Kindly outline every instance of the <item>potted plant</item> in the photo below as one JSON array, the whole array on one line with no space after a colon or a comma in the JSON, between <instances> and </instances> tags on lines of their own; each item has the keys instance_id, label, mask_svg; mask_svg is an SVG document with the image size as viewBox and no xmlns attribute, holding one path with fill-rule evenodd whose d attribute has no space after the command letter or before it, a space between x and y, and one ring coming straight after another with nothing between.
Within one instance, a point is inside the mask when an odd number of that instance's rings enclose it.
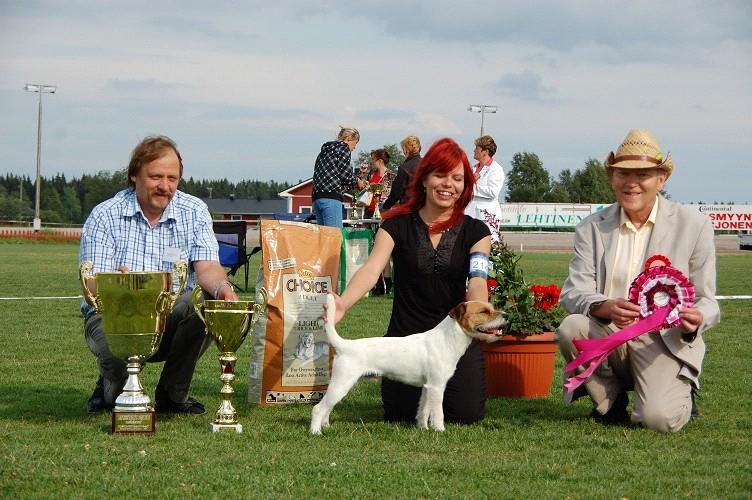
<instances>
[{"instance_id":1,"label":"potted plant","mask_svg":"<svg viewBox=\"0 0 752 500\"><path fill-rule=\"evenodd\" d=\"M552 383L557 347L554 330L565 314L558 304L560 289L556 284L528 284L525 280L522 269L518 265L520 258L504 241L498 229L491 250L488 277L489 300L497 308L505 311L508 316L507 332L497 343L483 344L486 367L486 392L489 397L506 397L527 398L548 396ZM485 213L486 217L492 227L498 228L498 222L492 214Z\"/></svg>"}]
</instances>

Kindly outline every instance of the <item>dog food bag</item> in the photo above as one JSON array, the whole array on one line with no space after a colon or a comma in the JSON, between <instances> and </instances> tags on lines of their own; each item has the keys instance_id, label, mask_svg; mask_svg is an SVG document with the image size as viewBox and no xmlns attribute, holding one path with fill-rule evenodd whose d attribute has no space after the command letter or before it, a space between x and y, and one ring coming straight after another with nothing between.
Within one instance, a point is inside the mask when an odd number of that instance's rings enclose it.
<instances>
[{"instance_id":1,"label":"dog food bag","mask_svg":"<svg viewBox=\"0 0 752 500\"><path fill-rule=\"evenodd\" d=\"M342 234L340 229L298 222L262 220L260 230L262 253L262 264L255 289L265 287L268 293L268 305L255 327L251 341L252 349L248 401L263 404L278 404L318 402L324 396L328 383L332 357L323 324L323 308L328 292L337 291L339 275Z\"/></svg>"}]
</instances>

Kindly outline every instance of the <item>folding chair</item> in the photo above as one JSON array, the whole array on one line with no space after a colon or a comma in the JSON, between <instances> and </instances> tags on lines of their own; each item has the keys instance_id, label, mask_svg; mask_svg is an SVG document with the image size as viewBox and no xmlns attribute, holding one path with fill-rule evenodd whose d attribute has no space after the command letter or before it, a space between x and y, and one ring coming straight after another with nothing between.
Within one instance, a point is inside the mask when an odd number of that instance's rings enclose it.
<instances>
[{"instance_id":1,"label":"folding chair","mask_svg":"<svg viewBox=\"0 0 752 500\"><path fill-rule=\"evenodd\" d=\"M282 221L290 221L310 223L315 223L316 221L315 214L311 213L281 213L274 213L275 220Z\"/></svg>"},{"instance_id":2,"label":"folding chair","mask_svg":"<svg viewBox=\"0 0 752 500\"><path fill-rule=\"evenodd\" d=\"M244 220L235 220L231 221L213 221L213 229L219 245L219 250L220 264L225 267L229 268L228 275L235 277L236 272L242 267L244 269L245 289L232 282L239 289L245 292L248 288L249 261L251 256L260 250L260 248L254 248L249 254L246 248L246 238L247 222Z\"/></svg>"}]
</instances>

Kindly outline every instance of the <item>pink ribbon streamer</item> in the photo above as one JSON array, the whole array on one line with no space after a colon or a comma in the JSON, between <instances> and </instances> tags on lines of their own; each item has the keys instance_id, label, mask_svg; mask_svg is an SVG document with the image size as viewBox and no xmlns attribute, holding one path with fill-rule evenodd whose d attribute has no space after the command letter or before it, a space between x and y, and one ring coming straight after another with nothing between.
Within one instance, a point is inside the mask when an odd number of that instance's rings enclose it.
<instances>
[{"instance_id":1,"label":"pink ribbon streamer","mask_svg":"<svg viewBox=\"0 0 752 500\"><path fill-rule=\"evenodd\" d=\"M569 377L564 386L569 392L573 391L587 380L607 357L619 346L643 334L657 330L661 327L674 306L668 305L656 309L647 317L622 330L616 332L603 338L589 339L577 339L572 341L580 354L565 367L565 372L570 372L582 365L589 363L587 369L580 373Z\"/></svg>"}]
</instances>

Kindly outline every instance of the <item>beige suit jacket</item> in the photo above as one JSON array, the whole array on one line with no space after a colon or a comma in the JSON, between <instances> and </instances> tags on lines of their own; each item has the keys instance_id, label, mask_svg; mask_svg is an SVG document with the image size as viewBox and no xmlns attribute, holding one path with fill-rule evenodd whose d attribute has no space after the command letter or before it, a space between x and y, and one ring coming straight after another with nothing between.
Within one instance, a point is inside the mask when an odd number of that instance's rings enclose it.
<instances>
[{"instance_id":1,"label":"beige suit jacket","mask_svg":"<svg viewBox=\"0 0 752 500\"><path fill-rule=\"evenodd\" d=\"M656 220L647 249L647 255L663 254L671 260L672 265L689 277L695 287L695 307L703 313L704 319L695 338L687 341L678 327L661 331L661 336L668 349L685 365L681 373L697 385L705 352L705 346L702 333L720 322L720 310L715 298L716 288L716 268L713 226L709 218L695 210L685 207L659 196ZM574 245L576 254L570 264L568 278L563 287L560 300L564 308L571 313L587 314L591 304L608 299L605 293L605 287L608 282L615 256L620 212L618 204L614 203L603 210L586 218L577 226Z\"/></svg>"}]
</instances>

